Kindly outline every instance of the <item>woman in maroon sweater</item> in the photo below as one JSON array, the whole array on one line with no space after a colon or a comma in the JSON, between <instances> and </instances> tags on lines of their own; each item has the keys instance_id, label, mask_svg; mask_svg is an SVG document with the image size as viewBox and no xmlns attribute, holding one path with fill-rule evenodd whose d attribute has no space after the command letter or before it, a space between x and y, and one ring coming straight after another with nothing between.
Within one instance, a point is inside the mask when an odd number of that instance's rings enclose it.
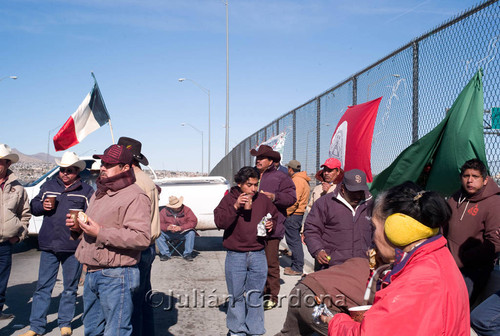
<instances>
[{"instance_id":1,"label":"woman in maroon sweater","mask_svg":"<svg viewBox=\"0 0 500 336\"><path fill-rule=\"evenodd\" d=\"M267 274L267 264L264 249L269 234L274 230L279 212L267 196L257 193L260 173L253 167L242 167L235 176L236 187L231 188L230 192L225 196L214 211L215 224L219 229L224 229L223 246L228 250L225 263L225 274L229 297L229 302L227 316L227 326L229 330L229 335L265 335L263 300L263 291ZM268 213L272 219L265 221L267 234L263 236L258 236L257 226Z\"/></svg>"}]
</instances>

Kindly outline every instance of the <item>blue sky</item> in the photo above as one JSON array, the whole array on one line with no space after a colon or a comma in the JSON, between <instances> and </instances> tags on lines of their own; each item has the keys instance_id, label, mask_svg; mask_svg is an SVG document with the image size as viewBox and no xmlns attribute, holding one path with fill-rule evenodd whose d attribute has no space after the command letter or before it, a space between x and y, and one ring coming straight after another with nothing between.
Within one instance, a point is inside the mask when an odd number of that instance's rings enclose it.
<instances>
[{"instance_id":1,"label":"blue sky","mask_svg":"<svg viewBox=\"0 0 500 336\"><path fill-rule=\"evenodd\" d=\"M19 76L17 80L6 79L0 82L0 114L2 118L0 141L27 154L47 153L48 136L52 137L83 100L94 84L89 72L94 71L110 114L116 142L119 136L130 136L142 141L144 153L156 169L201 171L201 135L189 127L182 127L180 123L188 123L205 132L204 169L207 169L208 102L206 94L191 82L178 83L180 77L192 79L211 91L211 168L223 157L225 148L226 76L225 8L223 0L76 0L68 1L5 0L0 7L0 78L12 75ZM230 118L230 149L260 128L415 38L465 10L475 6L479 1L457 0L429 1L363 0L315 0L229 0ZM79 154L89 155L102 152L111 142L110 129L106 125L90 135L72 149ZM50 154L55 156L54 147L50 140Z\"/></svg>"}]
</instances>

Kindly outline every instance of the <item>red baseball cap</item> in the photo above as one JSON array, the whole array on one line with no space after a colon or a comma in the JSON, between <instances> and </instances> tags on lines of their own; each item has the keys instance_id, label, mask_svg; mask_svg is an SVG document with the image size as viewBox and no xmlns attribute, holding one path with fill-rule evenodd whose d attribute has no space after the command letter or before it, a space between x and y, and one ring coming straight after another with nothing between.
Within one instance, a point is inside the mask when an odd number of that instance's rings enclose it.
<instances>
[{"instance_id":1,"label":"red baseball cap","mask_svg":"<svg viewBox=\"0 0 500 336\"><path fill-rule=\"evenodd\" d=\"M93 155L93 158L97 159L101 159L101 161L110 164L130 164L133 158L132 151L128 149L123 145L118 145L114 144L107 148L102 155Z\"/></svg>"},{"instance_id":2,"label":"red baseball cap","mask_svg":"<svg viewBox=\"0 0 500 336\"><path fill-rule=\"evenodd\" d=\"M326 167L330 169L336 169L334 168L340 169L341 167L341 163L338 159L334 158L328 158L325 162L325 163L320 166L321 168Z\"/></svg>"}]
</instances>

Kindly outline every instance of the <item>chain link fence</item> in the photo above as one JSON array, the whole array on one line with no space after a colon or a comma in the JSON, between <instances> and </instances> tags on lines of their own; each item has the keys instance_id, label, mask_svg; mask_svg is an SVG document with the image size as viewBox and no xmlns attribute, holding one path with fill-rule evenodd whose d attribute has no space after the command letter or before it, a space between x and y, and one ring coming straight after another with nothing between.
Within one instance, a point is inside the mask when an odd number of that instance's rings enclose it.
<instances>
[{"instance_id":1,"label":"chain link fence","mask_svg":"<svg viewBox=\"0 0 500 336\"><path fill-rule=\"evenodd\" d=\"M375 125L372 147L372 171L375 176L386 168L404 149L434 128L444 117L446 112L473 75L480 67L484 69L484 128L486 152L491 175L500 180L500 130L492 129L492 108L500 106L500 4L496 1L485 1L414 40L382 59L272 122L241 142L213 168L209 175L223 176L233 183L233 176L241 166L254 165L254 160L249 151L272 137L284 132L286 137L282 153L282 164L294 159L301 162L303 170L313 177L320 166L328 157L331 138L338 122L349 105L356 105L382 96Z\"/></svg>"}]
</instances>

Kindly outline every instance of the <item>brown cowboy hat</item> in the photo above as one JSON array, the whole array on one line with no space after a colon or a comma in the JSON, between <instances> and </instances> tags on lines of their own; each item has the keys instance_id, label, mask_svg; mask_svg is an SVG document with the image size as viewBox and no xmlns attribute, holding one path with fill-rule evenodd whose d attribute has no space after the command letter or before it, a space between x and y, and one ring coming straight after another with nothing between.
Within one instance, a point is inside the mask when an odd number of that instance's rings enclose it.
<instances>
[{"instance_id":1,"label":"brown cowboy hat","mask_svg":"<svg viewBox=\"0 0 500 336\"><path fill-rule=\"evenodd\" d=\"M280 162L281 160L281 156L279 152L273 150L271 146L265 145L259 145L258 150L252 149L250 152L251 155L256 157L261 156L267 157L271 159L275 162Z\"/></svg>"},{"instance_id":2,"label":"brown cowboy hat","mask_svg":"<svg viewBox=\"0 0 500 336\"><path fill-rule=\"evenodd\" d=\"M118 145L122 145L129 149L132 153L133 158L137 160L140 163L146 166L149 164L148 160L141 152L142 147L142 143L139 141L132 138L126 137L120 137L118 141Z\"/></svg>"}]
</instances>

